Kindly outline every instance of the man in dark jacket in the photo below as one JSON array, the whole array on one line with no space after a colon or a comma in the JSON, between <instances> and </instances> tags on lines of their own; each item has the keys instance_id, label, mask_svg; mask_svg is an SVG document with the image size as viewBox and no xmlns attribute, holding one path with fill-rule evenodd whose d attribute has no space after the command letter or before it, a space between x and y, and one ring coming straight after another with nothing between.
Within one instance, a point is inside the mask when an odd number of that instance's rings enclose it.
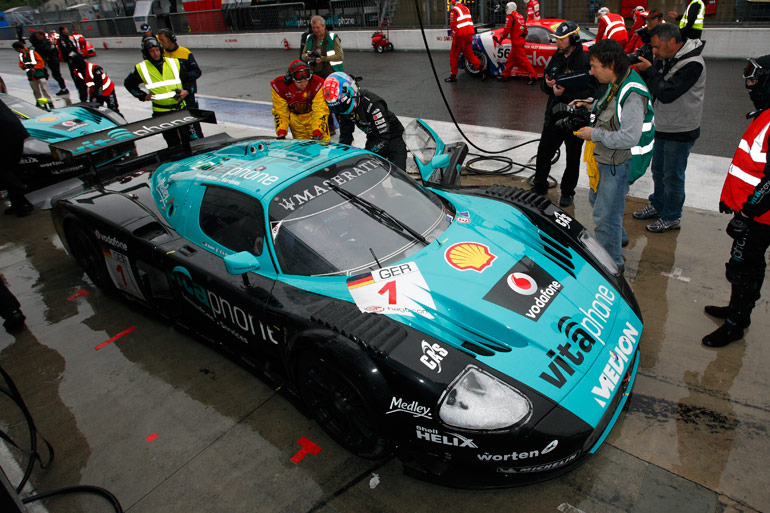
<instances>
[{"instance_id":1,"label":"man in dark jacket","mask_svg":"<svg viewBox=\"0 0 770 513\"><path fill-rule=\"evenodd\" d=\"M79 54L79 50L78 45L73 36L69 35L69 29L65 26L59 26L59 37L57 41L57 45L61 56L68 65L73 82L75 83L78 90L80 101L83 102L87 101L88 97L88 92L85 84L79 83L76 75L74 66L68 56L72 53Z\"/></svg>"},{"instance_id":2,"label":"man in dark jacket","mask_svg":"<svg viewBox=\"0 0 770 513\"><path fill-rule=\"evenodd\" d=\"M564 130L557 128L553 112L554 107L560 104L567 104L576 99L597 98L599 85L593 77L576 85L564 84L557 79L568 73L579 71L588 71L590 67L588 57L584 50L580 41L578 25L572 21L565 21L560 24L555 31L557 51L546 66L544 79L541 85L542 89L548 96L543 129L537 153L533 189L537 194L547 195L549 174L551 169L551 162L556 152L563 143L566 148L566 166L561 183L561 191L560 206L565 207L572 205L579 174L581 150L583 141L574 135L571 130Z\"/></svg>"},{"instance_id":3,"label":"man in dark jacket","mask_svg":"<svg viewBox=\"0 0 770 513\"><path fill-rule=\"evenodd\" d=\"M353 141L353 133L356 126L367 134L365 149L375 153L387 159L402 169L406 169L407 149L402 136L404 129L397 117L389 110L385 101L375 94L359 88L352 76L342 72L334 72L326 79L323 86L324 98L331 111L338 115L340 123L340 143L350 145Z\"/></svg>"},{"instance_id":4,"label":"man in dark jacket","mask_svg":"<svg viewBox=\"0 0 770 513\"><path fill-rule=\"evenodd\" d=\"M29 135L16 114L2 101L0 101L0 126L3 126L3 135L0 139L0 152L3 156L4 168L0 173L0 189L7 190L11 206L3 211L7 215L24 216L33 210L32 204L27 201L24 195L26 189L19 174L19 162L23 154L24 141Z\"/></svg>"},{"instance_id":5,"label":"man in dark jacket","mask_svg":"<svg viewBox=\"0 0 770 513\"><path fill-rule=\"evenodd\" d=\"M46 64L50 70L52 76L59 86L61 90L55 95L60 96L69 94L66 84L60 70L60 64L57 49L41 29L33 34L30 41L35 49L46 62Z\"/></svg>"}]
</instances>

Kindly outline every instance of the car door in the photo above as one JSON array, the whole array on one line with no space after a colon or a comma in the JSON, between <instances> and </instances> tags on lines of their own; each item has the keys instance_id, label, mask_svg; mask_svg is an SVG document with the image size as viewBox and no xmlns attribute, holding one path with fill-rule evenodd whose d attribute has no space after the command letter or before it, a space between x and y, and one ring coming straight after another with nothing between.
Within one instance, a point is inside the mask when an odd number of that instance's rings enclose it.
<instances>
[{"instance_id":1,"label":"car door","mask_svg":"<svg viewBox=\"0 0 770 513\"><path fill-rule=\"evenodd\" d=\"M285 330L267 318L266 305L274 284L274 267L268 252L264 250L266 233L263 208L259 200L242 192L215 185L202 185L199 198L190 202L190 213L185 231L186 239L191 242L168 256L171 278L178 291L185 311L184 322L209 339L232 351L251 356L266 352L277 352L279 346L285 339ZM253 272L246 275L232 275L227 272L223 260L225 256L245 251L252 253L266 272Z\"/></svg>"}]
</instances>

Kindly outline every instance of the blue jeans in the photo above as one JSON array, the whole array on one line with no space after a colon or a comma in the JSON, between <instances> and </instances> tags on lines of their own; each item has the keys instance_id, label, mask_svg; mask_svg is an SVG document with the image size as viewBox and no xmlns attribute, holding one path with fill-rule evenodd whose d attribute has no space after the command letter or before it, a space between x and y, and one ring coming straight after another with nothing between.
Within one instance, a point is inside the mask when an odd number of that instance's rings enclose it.
<instances>
[{"instance_id":1,"label":"blue jeans","mask_svg":"<svg viewBox=\"0 0 770 513\"><path fill-rule=\"evenodd\" d=\"M652 166L651 164L654 187L653 193L649 198L652 205L660 215L662 220L669 221L680 219L685 198L685 172L690 151L695 141L681 142L655 138L653 151Z\"/></svg>"},{"instance_id":2,"label":"blue jeans","mask_svg":"<svg viewBox=\"0 0 770 513\"><path fill-rule=\"evenodd\" d=\"M595 194L592 189L589 193L589 200L593 208L593 217L596 225L595 234L598 241L607 251L619 267L624 263L621 252L622 242L629 239L622 224L629 185L628 180L629 179L631 159L615 166L598 163L598 167L600 179Z\"/></svg>"}]
</instances>

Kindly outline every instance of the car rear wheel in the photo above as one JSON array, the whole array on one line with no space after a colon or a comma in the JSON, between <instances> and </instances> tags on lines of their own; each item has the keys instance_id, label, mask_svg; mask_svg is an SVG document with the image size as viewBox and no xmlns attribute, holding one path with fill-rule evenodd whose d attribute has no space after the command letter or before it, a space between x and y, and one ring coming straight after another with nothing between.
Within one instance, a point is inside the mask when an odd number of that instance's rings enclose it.
<instances>
[{"instance_id":1,"label":"car rear wheel","mask_svg":"<svg viewBox=\"0 0 770 513\"><path fill-rule=\"evenodd\" d=\"M70 252L78 264L86 273L95 285L104 292L110 292L115 289L105 264L103 255L97 244L91 235L87 233L84 229L77 225L75 220L72 220L65 225L65 235Z\"/></svg>"},{"instance_id":2,"label":"car rear wheel","mask_svg":"<svg viewBox=\"0 0 770 513\"><path fill-rule=\"evenodd\" d=\"M467 58L464 61L464 68L465 72L473 77L481 77L482 72L471 64ZM488 61L486 55L481 52L477 50L473 50L474 54L479 60L483 68L488 68Z\"/></svg>"},{"instance_id":3,"label":"car rear wheel","mask_svg":"<svg viewBox=\"0 0 770 513\"><path fill-rule=\"evenodd\" d=\"M346 449L360 457L368 459L377 459L388 453L391 448L389 440L383 436L376 403L367 392L367 388L355 370L342 365L327 356L310 350L300 355L297 370L299 392L315 419L325 432Z\"/></svg>"}]
</instances>

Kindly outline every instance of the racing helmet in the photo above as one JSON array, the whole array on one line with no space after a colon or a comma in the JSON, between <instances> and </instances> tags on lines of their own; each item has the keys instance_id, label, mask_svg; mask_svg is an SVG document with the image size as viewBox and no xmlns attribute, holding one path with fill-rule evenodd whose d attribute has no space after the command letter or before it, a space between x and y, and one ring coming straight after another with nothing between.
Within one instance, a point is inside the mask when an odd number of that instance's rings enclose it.
<instances>
[{"instance_id":1,"label":"racing helmet","mask_svg":"<svg viewBox=\"0 0 770 513\"><path fill-rule=\"evenodd\" d=\"M151 26L147 23L143 23L140 27L140 32L145 33L151 30Z\"/></svg>"},{"instance_id":2,"label":"racing helmet","mask_svg":"<svg viewBox=\"0 0 770 513\"><path fill-rule=\"evenodd\" d=\"M610 11L608 7L604 6L605 7L601 7L598 12L598 16L601 17L609 13L610 13Z\"/></svg>"},{"instance_id":3,"label":"racing helmet","mask_svg":"<svg viewBox=\"0 0 770 513\"><path fill-rule=\"evenodd\" d=\"M163 47L159 43L155 37L147 37L142 44L142 53L146 60L152 60L149 54L149 50L154 47L158 47L160 50L160 56L162 60L163 54Z\"/></svg>"},{"instance_id":4,"label":"racing helmet","mask_svg":"<svg viewBox=\"0 0 770 513\"><path fill-rule=\"evenodd\" d=\"M770 108L770 55L766 55L755 59L751 58L748 59L744 69L743 75L746 87L749 91L749 95L756 109L761 110ZM752 85L748 84L748 80L757 81Z\"/></svg>"},{"instance_id":5,"label":"racing helmet","mask_svg":"<svg viewBox=\"0 0 770 513\"><path fill-rule=\"evenodd\" d=\"M331 112L338 114L349 114L355 110L358 104L359 98L359 90L353 78L349 75L343 72L334 72L325 79L323 86L323 90L324 98Z\"/></svg>"},{"instance_id":6,"label":"racing helmet","mask_svg":"<svg viewBox=\"0 0 770 513\"><path fill-rule=\"evenodd\" d=\"M557 39L561 39L569 37L570 44L575 45L579 44L580 38L579 34L580 32L579 26L574 21L568 20L558 25L555 31L554 35Z\"/></svg>"},{"instance_id":7,"label":"racing helmet","mask_svg":"<svg viewBox=\"0 0 770 513\"><path fill-rule=\"evenodd\" d=\"M513 12L517 10L517 6L515 2L508 2L506 5L506 14L509 15Z\"/></svg>"}]
</instances>

